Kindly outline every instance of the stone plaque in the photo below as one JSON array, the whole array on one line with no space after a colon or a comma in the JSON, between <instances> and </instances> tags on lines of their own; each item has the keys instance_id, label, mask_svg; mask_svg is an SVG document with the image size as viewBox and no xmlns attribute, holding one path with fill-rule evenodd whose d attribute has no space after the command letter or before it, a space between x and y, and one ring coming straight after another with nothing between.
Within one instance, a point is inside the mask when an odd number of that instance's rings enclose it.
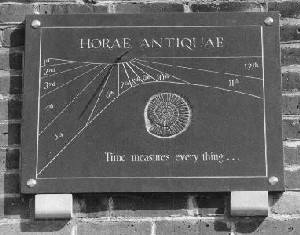
<instances>
[{"instance_id":1,"label":"stone plaque","mask_svg":"<svg viewBox=\"0 0 300 235\"><path fill-rule=\"evenodd\" d=\"M281 125L281 87L278 13L243 13L111 15L86 15L28 16L26 20L26 37L22 139L22 193L125 192L151 192L265 190L271 191L283 189L283 167Z\"/></svg>"}]
</instances>

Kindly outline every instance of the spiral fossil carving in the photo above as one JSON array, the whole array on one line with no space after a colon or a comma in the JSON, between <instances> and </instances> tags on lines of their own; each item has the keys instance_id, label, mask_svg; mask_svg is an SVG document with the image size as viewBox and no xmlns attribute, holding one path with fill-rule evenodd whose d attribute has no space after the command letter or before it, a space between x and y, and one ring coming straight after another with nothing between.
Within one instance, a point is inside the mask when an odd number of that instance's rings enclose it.
<instances>
[{"instance_id":1,"label":"spiral fossil carving","mask_svg":"<svg viewBox=\"0 0 300 235\"><path fill-rule=\"evenodd\" d=\"M191 119L191 110L188 104L184 98L177 94L171 93L160 93L152 96L149 100L145 108L144 115L146 127L147 131L152 135L159 138L173 138L185 131L188 127L190 123Z\"/></svg>"}]
</instances>

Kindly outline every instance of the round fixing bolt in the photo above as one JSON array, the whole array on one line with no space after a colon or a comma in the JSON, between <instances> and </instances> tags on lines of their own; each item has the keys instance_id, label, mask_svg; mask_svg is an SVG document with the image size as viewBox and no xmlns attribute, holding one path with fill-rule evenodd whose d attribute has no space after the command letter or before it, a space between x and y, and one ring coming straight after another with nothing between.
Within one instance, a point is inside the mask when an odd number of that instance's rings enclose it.
<instances>
[{"instance_id":1,"label":"round fixing bolt","mask_svg":"<svg viewBox=\"0 0 300 235\"><path fill-rule=\"evenodd\" d=\"M264 21L264 22L267 26L271 26L272 25L274 21L272 17L267 17Z\"/></svg>"},{"instance_id":2,"label":"round fixing bolt","mask_svg":"<svg viewBox=\"0 0 300 235\"><path fill-rule=\"evenodd\" d=\"M29 188L32 188L36 186L37 185L37 181L34 179L29 179L26 183Z\"/></svg>"},{"instance_id":3,"label":"round fixing bolt","mask_svg":"<svg viewBox=\"0 0 300 235\"><path fill-rule=\"evenodd\" d=\"M272 185L276 185L278 182L279 181L277 177L273 176L269 178L269 183Z\"/></svg>"},{"instance_id":4,"label":"round fixing bolt","mask_svg":"<svg viewBox=\"0 0 300 235\"><path fill-rule=\"evenodd\" d=\"M36 29L37 28L41 26L41 22L38 20L33 20L31 24L32 28Z\"/></svg>"}]
</instances>

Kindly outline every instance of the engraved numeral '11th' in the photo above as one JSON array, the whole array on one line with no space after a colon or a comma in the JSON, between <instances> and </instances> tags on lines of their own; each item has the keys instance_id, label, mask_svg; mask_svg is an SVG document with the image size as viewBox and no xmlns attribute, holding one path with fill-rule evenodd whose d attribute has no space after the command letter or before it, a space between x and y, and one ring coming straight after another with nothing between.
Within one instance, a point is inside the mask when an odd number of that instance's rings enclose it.
<instances>
[{"instance_id":1,"label":"engraved numeral '11th'","mask_svg":"<svg viewBox=\"0 0 300 235\"><path fill-rule=\"evenodd\" d=\"M229 87L233 87L237 84L239 83L239 79L230 79L229 81L228 79L229 85Z\"/></svg>"}]
</instances>

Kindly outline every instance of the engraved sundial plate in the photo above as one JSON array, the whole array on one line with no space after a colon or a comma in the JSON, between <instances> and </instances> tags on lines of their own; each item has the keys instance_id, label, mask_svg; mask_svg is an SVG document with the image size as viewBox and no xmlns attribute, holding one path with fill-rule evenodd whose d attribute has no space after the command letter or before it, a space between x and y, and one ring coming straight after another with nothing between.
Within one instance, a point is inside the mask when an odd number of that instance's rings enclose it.
<instances>
[{"instance_id":1,"label":"engraved sundial plate","mask_svg":"<svg viewBox=\"0 0 300 235\"><path fill-rule=\"evenodd\" d=\"M140 192L263 190L280 190L283 186L283 174L280 103L281 91L279 55L278 17L276 13L250 13L224 14L212 14L90 15L28 16L26 20L26 35L22 137L22 168L21 187L23 193L130 192ZM271 26L264 24L264 19L270 16L275 20ZM278 183L270 185L269 177L278 177ZM31 28L32 19L38 19L41 24ZM34 180L35 184L30 187L25 183Z\"/></svg>"}]
</instances>

